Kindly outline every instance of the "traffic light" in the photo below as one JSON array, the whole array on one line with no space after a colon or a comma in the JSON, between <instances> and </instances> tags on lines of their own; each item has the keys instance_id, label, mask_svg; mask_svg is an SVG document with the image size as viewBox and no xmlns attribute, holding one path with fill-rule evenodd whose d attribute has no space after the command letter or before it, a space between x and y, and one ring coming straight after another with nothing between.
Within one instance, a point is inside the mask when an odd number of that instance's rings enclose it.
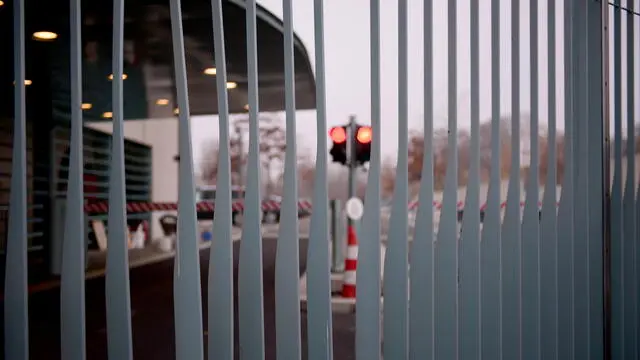
<instances>
[{"instance_id":1,"label":"traffic light","mask_svg":"<svg viewBox=\"0 0 640 360\"><path fill-rule=\"evenodd\" d=\"M356 165L362 165L370 161L371 153L372 130L370 126L365 126L357 125L355 133L355 153Z\"/></svg>"},{"instance_id":2,"label":"traffic light","mask_svg":"<svg viewBox=\"0 0 640 360\"><path fill-rule=\"evenodd\" d=\"M330 153L332 157L333 161L345 165L349 165L347 153L348 148L352 148L352 152L354 159L353 165L358 166L370 161L372 134L372 130L370 126L360 125L355 125L354 133L348 138L348 125L334 127L329 130L329 135L333 143Z\"/></svg>"},{"instance_id":3,"label":"traffic light","mask_svg":"<svg viewBox=\"0 0 640 360\"><path fill-rule=\"evenodd\" d=\"M347 161L347 126L338 126L330 129L329 135L333 143L330 153L333 159L333 162L337 162L341 164L345 165Z\"/></svg>"}]
</instances>

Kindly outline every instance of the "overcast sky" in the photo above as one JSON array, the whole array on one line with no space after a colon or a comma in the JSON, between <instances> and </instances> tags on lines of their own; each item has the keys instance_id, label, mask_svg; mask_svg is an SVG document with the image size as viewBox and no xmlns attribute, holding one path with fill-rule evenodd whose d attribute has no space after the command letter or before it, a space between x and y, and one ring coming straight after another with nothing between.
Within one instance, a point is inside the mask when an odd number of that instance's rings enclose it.
<instances>
[{"instance_id":1,"label":"overcast sky","mask_svg":"<svg viewBox=\"0 0 640 360\"><path fill-rule=\"evenodd\" d=\"M369 0L332 1L324 1L327 98L328 126L344 124L350 114L355 114L359 122L370 123L370 79ZM384 156L395 157L398 141L398 63L397 0L383 0L381 6L382 125L383 129L382 150ZM409 1L409 120L411 128L421 129L423 121L423 14L422 1ZM435 0L433 21L434 33L434 128L447 127L447 75L448 60L447 55L447 0ZM457 90L459 127L469 127L470 68L469 43L469 0L458 1L458 60L458 86ZM480 0L480 105L481 121L487 120L491 112L490 34L491 12L489 0ZM502 0L500 23L501 27L501 101L503 114L511 113L511 0ZM528 0L520 0L520 79L521 111L527 114L530 110L530 5ZM548 90L547 71L548 59L547 36L547 0L539 0L539 104L540 122L546 125L548 110ZM315 65L313 0L294 0L294 29L308 50L311 62ZM558 127L563 129L563 100L564 88L562 79L563 55L563 1L556 1L556 65L558 72L556 95L558 100L557 117ZM205 116L193 118L195 157L198 164L203 141L217 137L218 125L215 117ZM300 137L299 144L315 154L316 138L315 111L302 111L297 113L297 130ZM260 0L260 4L282 19L282 0ZM638 21L636 21L636 55L640 41ZM636 94L640 94L639 81L636 81ZM627 43L623 40L623 60ZM636 61L636 80L640 72ZM623 27L627 23L623 15ZM635 0L637 9L640 0ZM627 72L623 69L623 79Z\"/></svg>"}]
</instances>

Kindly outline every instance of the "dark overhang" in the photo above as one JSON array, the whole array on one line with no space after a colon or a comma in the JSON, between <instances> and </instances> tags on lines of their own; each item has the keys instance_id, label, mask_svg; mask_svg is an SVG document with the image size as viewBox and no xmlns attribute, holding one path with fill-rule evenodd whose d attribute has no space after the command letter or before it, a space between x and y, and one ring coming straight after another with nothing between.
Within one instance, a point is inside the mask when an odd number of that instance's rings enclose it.
<instances>
[{"instance_id":1,"label":"dark overhang","mask_svg":"<svg viewBox=\"0 0 640 360\"><path fill-rule=\"evenodd\" d=\"M125 82L125 117L130 118L152 118L173 116L175 101L175 88L170 17L168 0L125 0L125 72L129 75ZM54 113L60 116L68 111L69 33L69 1L52 0L48 1L26 1L27 77L34 82L28 88L27 94L52 92ZM193 115L218 114L216 83L216 77L205 74L205 69L215 67L213 47L213 32L211 2L207 0L182 0L183 23L190 103L190 110ZM86 110L86 117L98 121L111 106L109 73L111 68L112 28L112 1L84 0L82 5L84 58L83 65L84 100L93 107ZM279 111L284 109L284 79L283 26L282 21L263 8L258 6L258 21L257 28L260 111ZM234 113L246 112L247 96L247 65L245 3L241 0L225 0L223 4L228 81L232 83L229 90L230 111ZM296 104L298 110L315 108L315 81L308 54L302 42L296 37L295 42ZM0 72L1 88L9 90L13 87L12 0L0 8ZM59 35L57 39L49 42L35 41L31 36L37 31L52 31Z\"/></svg>"}]
</instances>

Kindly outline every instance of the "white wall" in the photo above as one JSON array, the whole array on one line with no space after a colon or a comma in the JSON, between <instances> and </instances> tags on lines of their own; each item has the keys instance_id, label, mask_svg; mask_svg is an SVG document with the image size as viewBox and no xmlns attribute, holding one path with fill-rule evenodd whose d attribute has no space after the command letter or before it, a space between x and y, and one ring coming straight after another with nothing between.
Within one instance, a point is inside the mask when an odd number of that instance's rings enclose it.
<instances>
[{"instance_id":1,"label":"white wall","mask_svg":"<svg viewBox=\"0 0 640 360\"><path fill-rule=\"evenodd\" d=\"M176 118L168 118L166 119L151 119L126 121L124 129L125 138L152 146L152 202L178 202L178 164L173 157L178 154L178 123ZM164 213L154 213L152 217L151 232L153 238L161 237L162 233L158 220ZM106 132L112 134L112 122L86 124L87 127Z\"/></svg>"}]
</instances>

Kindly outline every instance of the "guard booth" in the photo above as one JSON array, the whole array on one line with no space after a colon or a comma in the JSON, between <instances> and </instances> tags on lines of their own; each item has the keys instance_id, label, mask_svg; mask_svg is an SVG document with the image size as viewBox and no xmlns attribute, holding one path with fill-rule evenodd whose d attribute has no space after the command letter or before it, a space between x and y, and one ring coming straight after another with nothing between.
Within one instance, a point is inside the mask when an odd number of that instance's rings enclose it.
<instances>
[{"instance_id":1,"label":"guard booth","mask_svg":"<svg viewBox=\"0 0 640 360\"><path fill-rule=\"evenodd\" d=\"M30 266L37 272L41 273L46 267L45 263L47 246L46 236L48 232L49 200L47 169L49 164L46 158L39 157L33 146L34 141L33 126L28 126L27 137L28 146L26 150L27 160L27 200L28 204L27 217L28 234L27 243ZM3 269L9 221L9 204L11 183L12 143L12 128L13 120L0 118L0 256L1 269Z\"/></svg>"},{"instance_id":2,"label":"guard booth","mask_svg":"<svg viewBox=\"0 0 640 360\"><path fill-rule=\"evenodd\" d=\"M61 253L64 231L64 219L65 215L69 165L69 128L57 127L53 133L51 179L52 197L52 217L50 237L51 241L50 261L51 273L55 275L60 275ZM89 205L108 201L109 173L110 167L109 158L112 136L106 133L86 128L84 134L84 190L85 204ZM151 201L151 146L125 139L125 170L126 192L127 201L146 202ZM86 225L87 248L99 249L98 238L96 231L92 225L99 222L108 227L107 213L86 213ZM127 220L130 228L135 229L140 222L151 220L150 212L143 213L127 214Z\"/></svg>"},{"instance_id":3,"label":"guard booth","mask_svg":"<svg viewBox=\"0 0 640 360\"><path fill-rule=\"evenodd\" d=\"M60 275L60 251L62 242L69 164L69 128L63 125L58 125L50 132L51 136L44 144L38 143L34 146L35 139L32 125L26 135L29 146L27 150L28 185L28 247L32 284L47 280L51 275ZM112 138L110 134L90 129L85 129L84 144L84 159L85 203L102 202L107 201L108 193L109 155ZM151 198L151 146L126 139L125 146L128 155L125 160L126 166L127 198L131 201L148 202ZM10 189L12 132L10 121L0 122L0 253L4 256L4 252L8 229L8 210ZM84 230L87 238L87 248L97 248L96 237L91 226L92 221L102 221L106 223L106 214L102 213L87 214L87 226ZM126 216L133 229L140 221L150 221L150 213L137 213ZM45 151L47 144L50 151Z\"/></svg>"},{"instance_id":4,"label":"guard booth","mask_svg":"<svg viewBox=\"0 0 640 360\"><path fill-rule=\"evenodd\" d=\"M52 42L34 35L24 50L31 55L26 68L27 107L26 162L27 168L28 238L29 283L33 285L46 281L59 274L59 250L61 241L68 172L71 113L70 93L71 85L69 61L69 36L63 36ZM102 29L96 29L92 34L86 36L85 61L83 68L83 82L85 89L82 106L85 123L111 121L111 97L110 60L105 55L105 48L96 46L102 39ZM14 115L14 106L10 96L1 96L0 103L0 270L4 282L5 245L8 234L8 207L10 200ZM111 133L86 128L84 132L85 190L85 201L106 201L108 195L109 165L111 146ZM125 145L126 157L127 197L131 201L149 201L151 197L151 145L127 140ZM147 92L144 84L141 66L136 66L136 58L128 57L125 113L127 118L142 119L147 117ZM13 60L11 56L0 56L0 94L11 94L15 85L13 70ZM11 17L5 2L0 8L0 49L11 48ZM87 246L94 247L94 237L88 225L83 231L87 234ZM87 218L87 226L91 220L106 220L106 214L94 214ZM148 220L148 214L130 214L132 221ZM35 22L43 21L43 15L34 15Z\"/></svg>"}]
</instances>

